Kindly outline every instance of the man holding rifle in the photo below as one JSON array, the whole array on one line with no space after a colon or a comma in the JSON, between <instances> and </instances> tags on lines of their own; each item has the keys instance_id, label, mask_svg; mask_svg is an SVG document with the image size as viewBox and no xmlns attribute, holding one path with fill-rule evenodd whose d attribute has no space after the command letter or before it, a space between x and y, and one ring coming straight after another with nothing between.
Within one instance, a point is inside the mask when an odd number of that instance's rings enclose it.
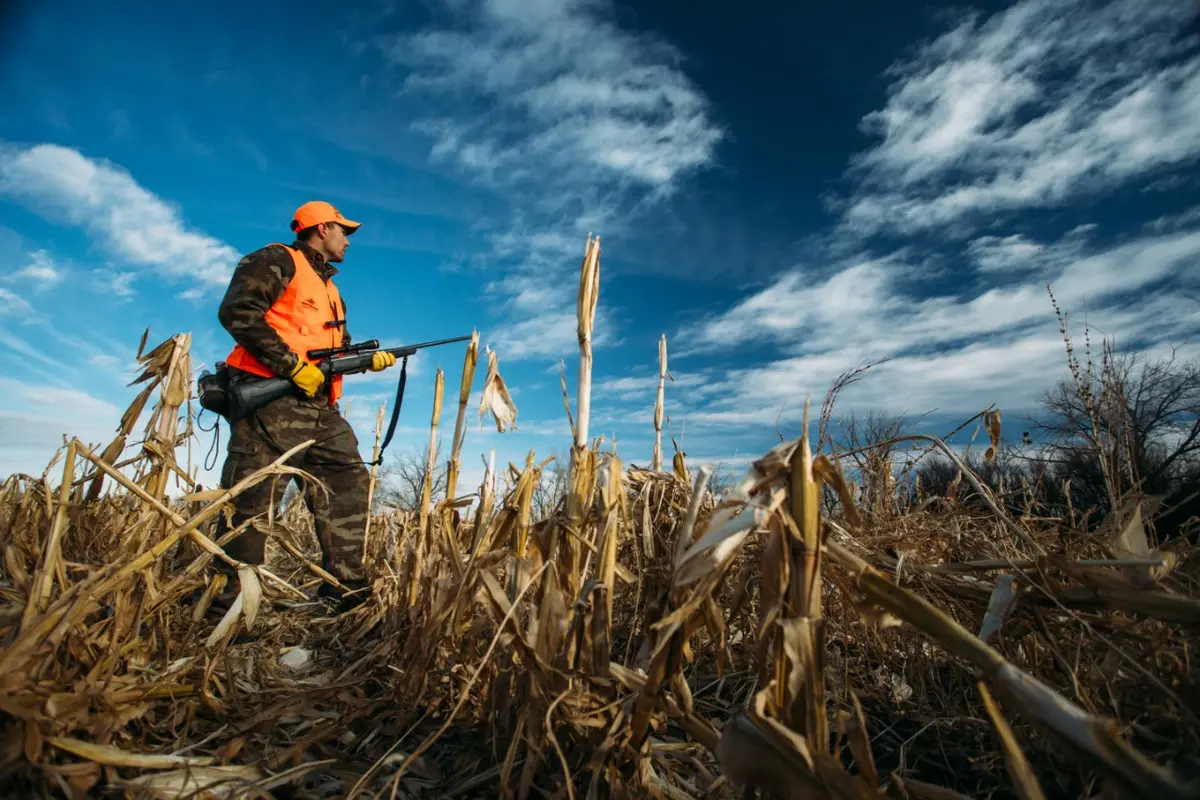
<instances>
[{"instance_id":1,"label":"man holding rifle","mask_svg":"<svg viewBox=\"0 0 1200 800\"><path fill-rule=\"evenodd\" d=\"M297 238L291 245L271 244L245 256L237 266L217 314L221 323L237 343L226 360L230 387L267 378L287 378L298 390L273 400L243 417L231 419L231 438L219 485L228 489L251 473L270 464L285 451L310 438L316 441L288 463L309 473L325 484L326 492L315 486L305 486L305 500L315 519L315 529L323 554L322 567L353 591L367 586L362 554L368 507L369 474L359 454L357 436L336 405L342 393L342 374L327 377L308 357L309 351L347 347L351 341L346 326L346 307L332 279L349 246L348 237L361 227L328 203L313 201L298 207L290 224ZM232 528L276 505L289 482L267 479L236 497ZM255 522L224 547L230 558L257 565L264 562L266 537ZM369 369L377 372L396 364L395 354L380 350L371 354ZM231 527L222 516L216 536L223 536ZM359 591L343 605L364 600L367 592ZM328 583L321 584L322 595L337 596ZM230 571L226 562L214 560L215 568Z\"/></svg>"}]
</instances>

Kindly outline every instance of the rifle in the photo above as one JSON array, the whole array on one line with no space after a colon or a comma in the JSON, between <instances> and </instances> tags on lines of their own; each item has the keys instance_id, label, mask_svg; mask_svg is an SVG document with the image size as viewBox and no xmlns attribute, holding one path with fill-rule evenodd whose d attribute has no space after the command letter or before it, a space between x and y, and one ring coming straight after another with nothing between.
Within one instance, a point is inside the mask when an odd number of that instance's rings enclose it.
<instances>
[{"instance_id":1,"label":"rifle","mask_svg":"<svg viewBox=\"0 0 1200 800\"><path fill-rule=\"evenodd\" d=\"M276 377L245 381L231 384L228 379L228 367L221 362L216 375L205 374L200 377L199 396L201 406L225 417L231 427L243 418L276 399L300 392L299 388L290 379ZM370 369L374 352L389 352L402 362L395 405L386 438L380 450L380 457L393 435L400 411L406 379L407 359L421 349L470 340L470 335L380 350L378 339L339 347L310 350L307 355L309 360L324 373L327 383L335 376L361 373Z\"/></svg>"}]
</instances>

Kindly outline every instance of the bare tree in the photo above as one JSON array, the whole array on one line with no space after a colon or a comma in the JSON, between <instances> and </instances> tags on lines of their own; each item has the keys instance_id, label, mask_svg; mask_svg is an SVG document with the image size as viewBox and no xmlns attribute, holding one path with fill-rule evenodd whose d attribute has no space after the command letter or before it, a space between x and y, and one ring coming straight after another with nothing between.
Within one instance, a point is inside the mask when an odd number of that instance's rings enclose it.
<instances>
[{"instance_id":1,"label":"bare tree","mask_svg":"<svg viewBox=\"0 0 1200 800\"><path fill-rule=\"evenodd\" d=\"M428 459L428 445L421 452L407 451L395 455L379 468L374 503L376 510L388 507L412 511L418 509L422 498ZM432 474L432 501L435 502L443 496L447 487L448 464L443 460L435 457Z\"/></svg>"},{"instance_id":2,"label":"bare tree","mask_svg":"<svg viewBox=\"0 0 1200 800\"><path fill-rule=\"evenodd\" d=\"M1117 494L1134 489L1150 494L1166 494L1175 489L1181 480L1194 479L1200 466L1200 361L1180 361L1173 356L1140 363L1133 355L1113 356L1097 376L1084 376L1083 382L1064 380L1038 398L1045 412L1034 417L1031 424L1050 438L1051 461L1079 472L1088 461L1104 458L1111 464Z\"/></svg>"},{"instance_id":3,"label":"bare tree","mask_svg":"<svg viewBox=\"0 0 1200 800\"><path fill-rule=\"evenodd\" d=\"M542 470L540 480L534 489L531 501L531 518L535 520L546 519L554 512L565 497L569 488L569 458L560 455L557 451L551 451L552 459Z\"/></svg>"},{"instance_id":4,"label":"bare tree","mask_svg":"<svg viewBox=\"0 0 1200 800\"><path fill-rule=\"evenodd\" d=\"M1048 440L1045 471L1050 477L1047 500L1054 505L1066 505L1065 484L1070 480L1070 506L1097 521L1111 512L1130 491L1165 497L1166 518L1158 533L1169 536L1179 531L1197 511L1197 496L1200 491L1200 360L1179 360L1176 355L1142 362L1134 355L1115 355L1106 347L1099 370L1072 363L1072 379L1061 381L1039 397L1044 412L1033 417L1030 424Z\"/></svg>"},{"instance_id":5,"label":"bare tree","mask_svg":"<svg viewBox=\"0 0 1200 800\"><path fill-rule=\"evenodd\" d=\"M852 412L837 419L840 436L828 435L838 456L850 459L851 465L847 465L847 477L861 486L861 501L865 509L877 514L884 514L894 501L896 485L896 469L901 445L892 441L908 432L912 425L906 416L871 409L864 417Z\"/></svg>"},{"instance_id":6,"label":"bare tree","mask_svg":"<svg viewBox=\"0 0 1200 800\"><path fill-rule=\"evenodd\" d=\"M988 460L978 448L962 453L961 459L983 486L987 487L993 498L1014 515L1021 515L1036 497L1033 493L1037 490L1044 465L1040 461L1023 456L1018 448L1001 444L994 458ZM901 505L909 508L936 498L944 498L968 506L984 509L989 508L979 497L972 484L963 478L957 465L939 452L928 452L920 458L908 479L900 481Z\"/></svg>"},{"instance_id":7,"label":"bare tree","mask_svg":"<svg viewBox=\"0 0 1200 800\"><path fill-rule=\"evenodd\" d=\"M707 490L713 497L719 499L725 496L736 484L739 478L733 466L723 461L719 460L710 464L711 474L707 484Z\"/></svg>"}]
</instances>

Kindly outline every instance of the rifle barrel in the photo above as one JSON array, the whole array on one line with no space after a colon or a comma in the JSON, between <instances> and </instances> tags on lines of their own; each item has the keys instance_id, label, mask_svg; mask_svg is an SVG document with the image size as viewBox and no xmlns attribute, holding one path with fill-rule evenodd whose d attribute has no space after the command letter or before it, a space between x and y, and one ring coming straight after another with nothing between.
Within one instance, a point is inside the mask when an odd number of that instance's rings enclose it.
<instances>
[{"instance_id":1,"label":"rifle barrel","mask_svg":"<svg viewBox=\"0 0 1200 800\"><path fill-rule=\"evenodd\" d=\"M384 348L387 349L402 350L419 349L457 342L470 340L470 336L457 337L433 341L412 345L407 345L395 348Z\"/></svg>"}]
</instances>

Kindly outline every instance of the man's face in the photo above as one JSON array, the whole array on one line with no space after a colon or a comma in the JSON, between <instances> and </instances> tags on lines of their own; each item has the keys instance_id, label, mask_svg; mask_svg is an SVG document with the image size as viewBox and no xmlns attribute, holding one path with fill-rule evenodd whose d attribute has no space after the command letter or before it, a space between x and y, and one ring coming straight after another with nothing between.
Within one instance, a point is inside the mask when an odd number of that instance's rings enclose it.
<instances>
[{"instance_id":1,"label":"man's face","mask_svg":"<svg viewBox=\"0 0 1200 800\"><path fill-rule=\"evenodd\" d=\"M328 261L334 263L342 262L349 244L348 238L342 226L337 223L325 223L325 236L323 240L323 248Z\"/></svg>"}]
</instances>

